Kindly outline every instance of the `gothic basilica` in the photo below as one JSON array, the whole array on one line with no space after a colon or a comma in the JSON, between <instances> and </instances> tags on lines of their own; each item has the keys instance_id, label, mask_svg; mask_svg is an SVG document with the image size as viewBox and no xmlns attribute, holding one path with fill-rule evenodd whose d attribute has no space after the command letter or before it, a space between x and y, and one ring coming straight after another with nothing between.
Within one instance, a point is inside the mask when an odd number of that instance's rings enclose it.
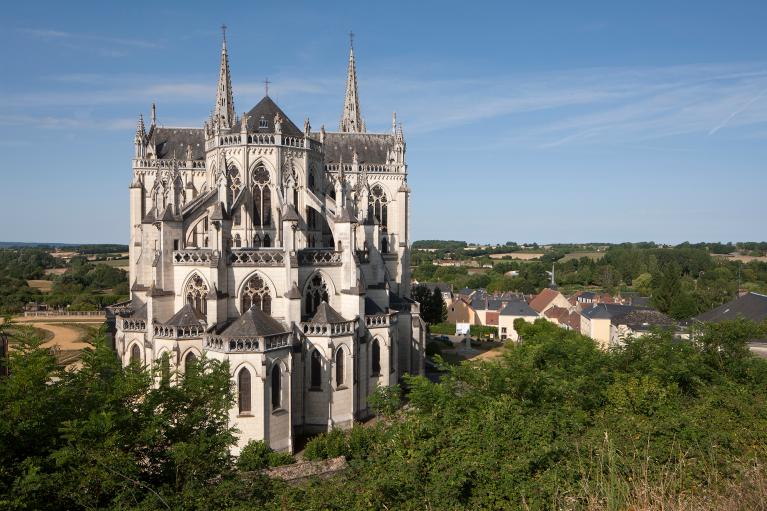
<instances>
[{"instance_id":1,"label":"gothic basilica","mask_svg":"<svg viewBox=\"0 0 767 511\"><path fill-rule=\"evenodd\" d=\"M394 117L390 133L368 133L360 111L354 51L350 48L344 106L337 132L312 129L307 118L300 129L268 95L238 118L235 112L227 45L224 37L214 110L200 129L158 125L154 104L148 128L140 117L135 135L130 190L130 301L115 306L115 347L123 364L162 365L176 378L203 357L229 362L236 399L229 421L240 431L236 453L250 440L264 440L274 449L292 451L296 435L352 425L353 421L368 416L368 396L379 386L393 385L405 373L423 373L425 332L417 303L410 299L410 198L403 131Z\"/></svg>"}]
</instances>

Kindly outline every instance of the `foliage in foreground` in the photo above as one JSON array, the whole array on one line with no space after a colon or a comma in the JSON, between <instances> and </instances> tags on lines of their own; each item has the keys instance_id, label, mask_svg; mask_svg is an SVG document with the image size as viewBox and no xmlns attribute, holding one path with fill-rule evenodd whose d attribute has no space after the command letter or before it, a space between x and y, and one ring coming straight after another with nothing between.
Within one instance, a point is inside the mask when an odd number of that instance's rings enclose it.
<instances>
[{"instance_id":1,"label":"foliage in foreground","mask_svg":"<svg viewBox=\"0 0 767 511\"><path fill-rule=\"evenodd\" d=\"M111 353L99 344L85 358L82 372L66 373L57 369L48 353L25 343L12 356L13 377L0 382L0 508L19 509L101 508L122 509L486 509L620 509L654 500L670 503L664 509L678 509L673 502L751 506L764 500L764 469L767 458L767 362L750 356L744 341L762 334L755 325L741 321L705 328L692 343L676 341L662 333L628 341L627 346L603 353L589 339L542 321L516 326L524 340L496 360L454 366L439 385L419 377L407 379L407 407L391 414L374 427L356 427L347 432L332 431L311 441L306 457L348 456L350 466L343 475L292 486L254 474L240 475L226 452L234 440L226 425L226 412L232 400L227 366L205 361L200 369L174 387L162 384L154 389L150 374L135 368L121 369ZM254 458L269 457L264 448L252 447ZM737 501L728 496L740 492Z\"/></svg>"}]
</instances>

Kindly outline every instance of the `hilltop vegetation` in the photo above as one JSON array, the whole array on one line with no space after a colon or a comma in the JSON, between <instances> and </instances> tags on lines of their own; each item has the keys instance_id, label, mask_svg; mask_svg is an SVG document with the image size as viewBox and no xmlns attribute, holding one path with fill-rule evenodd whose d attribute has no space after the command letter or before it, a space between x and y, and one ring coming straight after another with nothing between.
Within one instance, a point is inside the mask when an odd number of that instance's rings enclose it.
<instances>
[{"instance_id":1,"label":"hilltop vegetation","mask_svg":"<svg viewBox=\"0 0 767 511\"><path fill-rule=\"evenodd\" d=\"M7 509L303 509L307 510L540 509L622 509L650 504L667 509L700 508L763 509L767 442L767 362L750 356L745 340L767 333L764 327L741 321L707 327L693 346L660 333L629 341L626 346L605 353L583 336L540 321L516 326L524 340L493 361L458 365L438 385L420 377L407 378L406 408L396 410L400 397L391 390L377 394L374 405L384 416L376 425L322 435L306 446L312 459L345 454L350 467L341 475L291 486L255 473L241 473L226 451L235 439L225 422L233 397L227 365L205 361L173 386L160 364L150 372L137 367L121 368L112 353L100 343L84 359L81 373L58 370L49 353L28 342L12 353L12 378L0 382L0 507ZM255 444L242 467L291 461Z\"/></svg>"},{"instance_id":2,"label":"hilltop vegetation","mask_svg":"<svg viewBox=\"0 0 767 511\"><path fill-rule=\"evenodd\" d=\"M104 306L128 298L128 279L126 271L95 261L89 261L85 255L72 256L68 261L58 257L47 249L37 248L17 248L15 249L0 249L0 313L19 313L27 302L42 302L53 308L61 308L68 307L72 310L96 310ZM51 292L45 293L37 288L30 287L28 280L49 280ZM99 246L84 246L84 254L102 254L111 252L101 252Z\"/></svg>"},{"instance_id":3,"label":"hilltop vegetation","mask_svg":"<svg viewBox=\"0 0 767 511\"><path fill-rule=\"evenodd\" d=\"M543 256L538 261L494 260L484 256L474 258L480 265L492 268L471 270L464 266L436 266L435 261L445 255L438 252L413 252L413 278L421 282L433 281L450 283L455 287L485 288L489 291L518 291L526 293L536 293L549 284L550 277L548 273L553 265L557 284L566 292L584 289L601 290L614 294L623 291L636 291L651 298L654 307L678 319L686 319L724 303L736 296L738 288L767 294L767 261L753 260L746 263L717 256L717 251L735 250L736 246L719 244L682 244L675 247L660 247L653 243L626 244L601 247L603 257L597 259L592 257L564 258L575 249L583 251L583 247L555 245L542 252ZM737 248L759 250L765 243L738 243ZM467 260L471 251L458 251L451 255L458 260ZM514 269L518 275L506 275Z\"/></svg>"}]
</instances>

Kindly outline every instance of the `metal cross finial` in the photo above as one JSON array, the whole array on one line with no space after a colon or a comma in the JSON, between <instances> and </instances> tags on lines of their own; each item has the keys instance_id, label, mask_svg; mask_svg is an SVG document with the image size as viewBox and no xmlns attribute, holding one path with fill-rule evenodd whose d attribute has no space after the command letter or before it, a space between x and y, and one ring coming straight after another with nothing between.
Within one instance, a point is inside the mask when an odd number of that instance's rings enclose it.
<instances>
[{"instance_id":1,"label":"metal cross finial","mask_svg":"<svg viewBox=\"0 0 767 511\"><path fill-rule=\"evenodd\" d=\"M270 82L267 77L264 81L265 87L265 95L268 96L269 94L269 84L273 82Z\"/></svg>"},{"instance_id":2,"label":"metal cross finial","mask_svg":"<svg viewBox=\"0 0 767 511\"><path fill-rule=\"evenodd\" d=\"M354 48L353 47L353 43L354 37L355 34L351 31L349 32L350 42L350 47Z\"/></svg>"}]
</instances>

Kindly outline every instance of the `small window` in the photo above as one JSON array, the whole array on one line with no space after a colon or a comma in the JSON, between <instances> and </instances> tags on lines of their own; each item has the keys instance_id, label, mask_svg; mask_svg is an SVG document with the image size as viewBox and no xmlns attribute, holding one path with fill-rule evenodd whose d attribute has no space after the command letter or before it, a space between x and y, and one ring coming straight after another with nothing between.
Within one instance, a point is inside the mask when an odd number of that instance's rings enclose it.
<instances>
[{"instance_id":1,"label":"small window","mask_svg":"<svg viewBox=\"0 0 767 511\"><path fill-rule=\"evenodd\" d=\"M137 363L137 364L141 362L141 352L140 348L138 344L133 344L132 348L131 349L130 362L133 363Z\"/></svg>"},{"instance_id":2,"label":"small window","mask_svg":"<svg viewBox=\"0 0 767 511\"><path fill-rule=\"evenodd\" d=\"M259 128L268 128L268 122L262 115L261 118L259 120Z\"/></svg>"},{"instance_id":3,"label":"small window","mask_svg":"<svg viewBox=\"0 0 767 511\"><path fill-rule=\"evenodd\" d=\"M177 239L173 240L173 250L177 251L178 249L179 251L179 241L180 240Z\"/></svg>"}]
</instances>

